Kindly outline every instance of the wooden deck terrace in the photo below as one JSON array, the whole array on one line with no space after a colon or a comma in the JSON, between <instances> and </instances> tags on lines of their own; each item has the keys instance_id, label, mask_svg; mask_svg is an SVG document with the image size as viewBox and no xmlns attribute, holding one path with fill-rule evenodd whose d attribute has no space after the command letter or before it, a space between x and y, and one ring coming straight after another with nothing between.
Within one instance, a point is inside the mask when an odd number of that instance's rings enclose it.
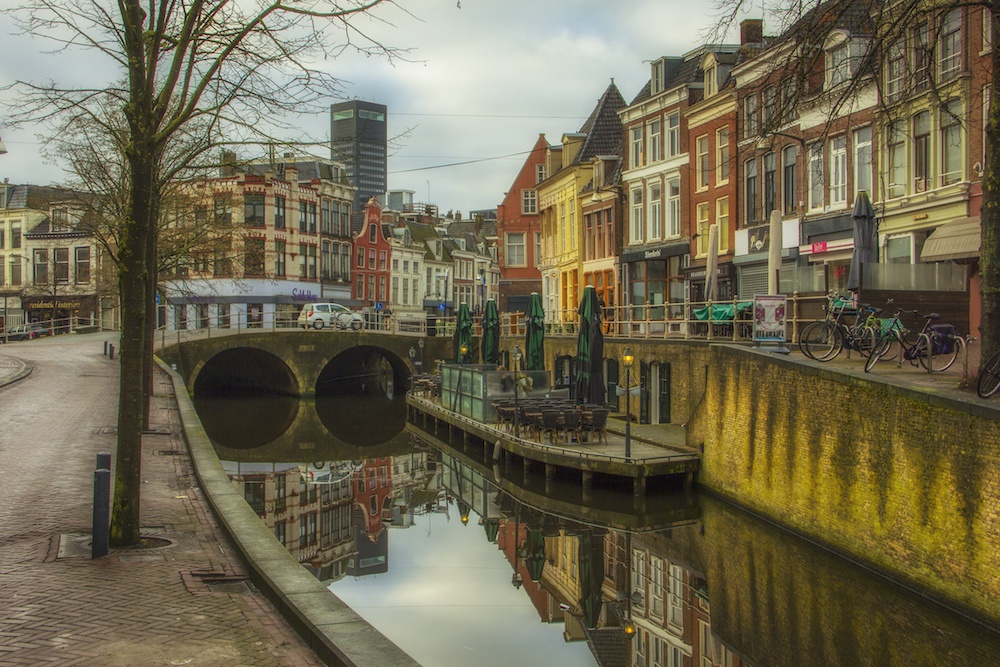
<instances>
[{"instance_id":1,"label":"wooden deck terrace","mask_svg":"<svg viewBox=\"0 0 1000 667\"><path fill-rule=\"evenodd\" d=\"M514 470L519 463L525 477L543 472L546 479L577 474L585 491L595 484L614 486L623 482L629 484L637 498L646 496L648 487L671 484L691 487L700 463L700 455L687 449L666 444L668 437L659 442L633 437L629 439L629 457L625 457L626 443L624 435L609 429L605 440L579 443L573 442L554 444L516 436L500 425L483 423L447 409L433 398L409 393L407 397L408 419L432 434L446 428L450 435L460 434L466 446L479 446L504 471ZM676 426L663 425L663 429L680 429Z\"/></svg>"}]
</instances>

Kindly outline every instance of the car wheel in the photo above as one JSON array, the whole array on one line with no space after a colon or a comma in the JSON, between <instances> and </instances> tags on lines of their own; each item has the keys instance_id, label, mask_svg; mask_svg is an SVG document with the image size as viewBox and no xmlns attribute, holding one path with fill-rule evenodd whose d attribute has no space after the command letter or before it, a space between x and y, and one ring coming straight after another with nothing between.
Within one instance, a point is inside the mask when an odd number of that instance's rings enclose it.
<instances>
[{"instance_id":1,"label":"car wheel","mask_svg":"<svg viewBox=\"0 0 1000 667\"><path fill-rule=\"evenodd\" d=\"M314 329L319 330L323 328L325 323L324 323L323 319L320 318L313 321L312 325Z\"/></svg>"}]
</instances>

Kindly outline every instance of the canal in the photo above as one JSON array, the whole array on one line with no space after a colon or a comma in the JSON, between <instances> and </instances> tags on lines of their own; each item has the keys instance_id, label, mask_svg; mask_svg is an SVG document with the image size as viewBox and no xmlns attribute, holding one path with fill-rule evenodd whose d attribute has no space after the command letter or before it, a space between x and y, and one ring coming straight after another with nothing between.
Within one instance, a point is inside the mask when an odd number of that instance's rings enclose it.
<instances>
[{"instance_id":1,"label":"canal","mask_svg":"<svg viewBox=\"0 0 1000 667\"><path fill-rule=\"evenodd\" d=\"M695 492L653 491L641 503L608 491L596 491L583 502L579 487L508 478L443 433L427 433L406 421L404 399L397 392L367 391L306 401L290 397L195 397L198 412L230 477L265 524L303 565L370 623L424 666L642 665L706 667L836 665L1000 665L1000 635L711 496Z\"/></svg>"}]
</instances>

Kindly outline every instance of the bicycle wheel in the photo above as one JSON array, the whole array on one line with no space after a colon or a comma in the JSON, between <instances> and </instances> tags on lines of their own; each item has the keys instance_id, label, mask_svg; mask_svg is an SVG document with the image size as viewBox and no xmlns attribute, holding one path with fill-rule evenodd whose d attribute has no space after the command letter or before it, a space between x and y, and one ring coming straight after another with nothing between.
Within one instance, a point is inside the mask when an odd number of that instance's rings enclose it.
<instances>
[{"instance_id":1,"label":"bicycle wheel","mask_svg":"<svg viewBox=\"0 0 1000 667\"><path fill-rule=\"evenodd\" d=\"M870 354L865 364L865 372L870 372L875 365L882 357L884 353L891 349L896 336L891 332L887 332L880 337L874 345Z\"/></svg>"},{"instance_id":2,"label":"bicycle wheel","mask_svg":"<svg viewBox=\"0 0 1000 667\"><path fill-rule=\"evenodd\" d=\"M839 353L843 343L843 335L837 326L828 321L812 323L817 326L809 325L804 329L800 338L800 346L806 356L818 361L827 361L832 359Z\"/></svg>"},{"instance_id":3,"label":"bicycle wheel","mask_svg":"<svg viewBox=\"0 0 1000 667\"><path fill-rule=\"evenodd\" d=\"M852 347L864 357L870 357L878 339L878 334L874 328L870 326L865 325L852 332Z\"/></svg>"},{"instance_id":4,"label":"bicycle wheel","mask_svg":"<svg viewBox=\"0 0 1000 667\"><path fill-rule=\"evenodd\" d=\"M951 345L950 351L934 351L941 350L946 342L943 335L938 333L924 334L924 339L929 349L928 353L917 357L924 368L930 372L941 372L951 367L957 358L959 345L953 340L950 341Z\"/></svg>"},{"instance_id":5,"label":"bicycle wheel","mask_svg":"<svg viewBox=\"0 0 1000 667\"><path fill-rule=\"evenodd\" d=\"M977 394L982 398L988 398L997 392L1000 387L1000 350L998 350L988 360L980 372L977 383Z\"/></svg>"}]
</instances>

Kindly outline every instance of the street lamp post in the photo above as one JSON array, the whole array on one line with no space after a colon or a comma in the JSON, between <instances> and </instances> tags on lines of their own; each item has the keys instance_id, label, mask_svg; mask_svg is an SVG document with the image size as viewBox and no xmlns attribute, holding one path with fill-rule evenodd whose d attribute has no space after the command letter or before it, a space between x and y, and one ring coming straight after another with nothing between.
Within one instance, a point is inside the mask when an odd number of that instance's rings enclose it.
<instances>
[{"instance_id":1,"label":"street lamp post","mask_svg":"<svg viewBox=\"0 0 1000 667\"><path fill-rule=\"evenodd\" d=\"M415 349L411 346L408 352L408 355L410 359L412 372L411 370L410 385L410 389L411 393L413 393L415 386L414 374L415 370L415 364L414 360L416 355Z\"/></svg>"},{"instance_id":2,"label":"street lamp post","mask_svg":"<svg viewBox=\"0 0 1000 667\"><path fill-rule=\"evenodd\" d=\"M424 363L424 347L425 343L423 338L418 339L418 344L420 355L420 357L418 362L421 372L423 372Z\"/></svg>"},{"instance_id":3,"label":"street lamp post","mask_svg":"<svg viewBox=\"0 0 1000 667\"><path fill-rule=\"evenodd\" d=\"M631 435L630 431L631 415L630 397L631 395L631 371L634 360L634 355L630 348L626 348L622 358L626 371L625 393L626 397L625 436L625 455L626 459L631 459Z\"/></svg>"},{"instance_id":4,"label":"street lamp post","mask_svg":"<svg viewBox=\"0 0 1000 667\"><path fill-rule=\"evenodd\" d=\"M519 391L518 380L518 373L520 369L521 349L516 344L511 353L512 362L514 373L514 406L515 408L513 424L515 437L519 437L519 412L518 395Z\"/></svg>"}]
</instances>

